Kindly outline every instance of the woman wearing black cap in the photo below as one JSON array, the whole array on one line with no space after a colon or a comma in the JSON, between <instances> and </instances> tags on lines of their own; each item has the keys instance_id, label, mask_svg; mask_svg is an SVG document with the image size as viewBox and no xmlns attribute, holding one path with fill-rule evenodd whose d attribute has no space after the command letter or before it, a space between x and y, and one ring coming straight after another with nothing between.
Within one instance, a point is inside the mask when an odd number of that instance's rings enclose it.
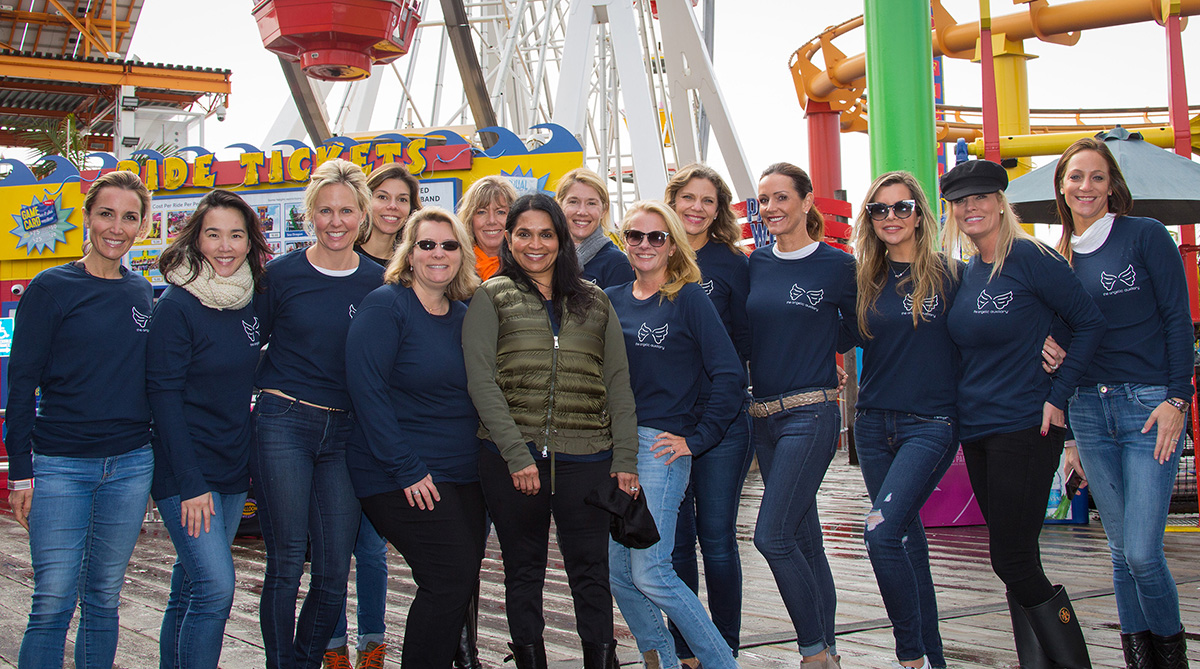
<instances>
[{"instance_id":1,"label":"woman wearing black cap","mask_svg":"<svg viewBox=\"0 0 1200 669\"><path fill-rule=\"evenodd\" d=\"M1050 583L1041 568L1038 541L1052 481L1063 449L1065 406L1105 332L1105 320L1063 258L1023 230L1003 191L1009 185L1006 170L996 163L980 160L960 164L941 178L942 196L950 205L942 240L947 248L959 245L972 256L963 272L957 298L949 314L948 329L962 356L957 402L961 439L972 486L988 526L992 566L1006 586L1020 666L1091 667L1086 645L1065 589ZM1055 315L1067 323L1073 335L1064 363L1053 377L1041 373L1040 352Z\"/></svg>"}]
</instances>

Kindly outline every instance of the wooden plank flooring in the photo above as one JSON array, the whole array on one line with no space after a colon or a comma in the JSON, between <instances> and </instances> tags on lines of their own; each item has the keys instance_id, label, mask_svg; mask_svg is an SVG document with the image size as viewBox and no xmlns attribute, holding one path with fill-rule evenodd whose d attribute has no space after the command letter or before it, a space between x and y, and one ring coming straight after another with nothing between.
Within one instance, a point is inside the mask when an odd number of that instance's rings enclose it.
<instances>
[{"instance_id":1,"label":"wooden plank flooring","mask_svg":"<svg viewBox=\"0 0 1200 669\"><path fill-rule=\"evenodd\" d=\"M839 453L825 480L819 502L826 544L838 591L838 649L844 666L885 669L892 659L893 637L861 538L861 522L869 506L858 468L847 464L845 453ZM1003 588L991 572L983 528L929 529L933 574L938 590L942 633L950 666L966 668L1016 667ZM1108 554L1101 526L1094 520L1090 526L1046 526L1040 543L1048 573L1071 591L1096 667L1123 667ZM753 525L762 490L761 478L752 472L743 497L738 532L745 577L742 667L770 669L800 665L791 625L766 564L752 545ZM137 669L157 667L157 640L174 551L162 525L147 523L127 573L121 616L122 628L116 666ZM0 517L0 667L14 666L29 606L32 578L26 535L5 508ZM265 563L261 541L240 541L235 547L239 588L226 632L221 665L230 669L263 666L257 604ZM1168 558L1178 585L1192 663L1200 660L1200 532L1168 532L1165 539ZM570 601L560 556L553 551L545 592L548 655L555 669L581 666ZM499 548L493 535L483 564L479 651L486 666L501 667L507 640ZM391 553L387 607L387 642L397 649L401 641L405 613L415 588L401 556ZM634 641L618 616L619 656L628 666L638 658ZM399 666L398 651L389 657L388 666ZM67 667L73 666L69 639Z\"/></svg>"}]
</instances>

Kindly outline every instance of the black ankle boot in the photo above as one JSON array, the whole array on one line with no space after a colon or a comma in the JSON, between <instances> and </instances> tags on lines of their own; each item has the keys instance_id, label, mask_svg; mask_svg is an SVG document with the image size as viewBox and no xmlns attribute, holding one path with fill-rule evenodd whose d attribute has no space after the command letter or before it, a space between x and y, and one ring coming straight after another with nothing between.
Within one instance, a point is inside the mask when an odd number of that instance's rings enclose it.
<instances>
[{"instance_id":1,"label":"black ankle boot","mask_svg":"<svg viewBox=\"0 0 1200 669\"><path fill-rule=\"evenodd\" d=\"M1043 649L1030 624L1028 617L1010 591L1007 598L1013 630L1015 644L1021 669L1054 669L1054 665Z\"/></svg>"},{"instance_id":2,"label":"black ankle boot","mask_svg":"<svg viewBox=\"0 0 1200 669\"><path fill-rule=\"evenodd\" d=\"M1022 608L1041 646L1054 665L1063 669L1091 669L1090 660L1083 634L1068 596L1064 588L1060 585L1051 599L1037 606Z\"/></svg>"},{"instance_id":3,"label":"black ankle boot","mask_svg":"<svg viewBox=\"0 0 1200 669\"><path fill-rule=\"evenodd\" d=\"M616 643L615 639L608 643L597 643L582 642L584 669L620 669L616 654Z\"/></svg>"},{"instance_id":4,"label":"black ankle boot","mask_svg":"<svg viewBox=\"0 0 1200 669\"><path fill-rule=\"evenodd\" d=\"M1153 650L1153 668L1158 669L1188 669L1188 662L1186 652L1185 632L1181 629L1177 634L1166 637L1151 634L1151 643Z\"/></svg>"},{"instance_id":5,"label":"black ankle boot","mask_svg":"<svg viewBox=\"0 0 1200 669\"><path fill-rule=\"evenodd\" d=\"M539 639L536 643L523 645L518 645L510 642L508 645L512 653L512 659L515 661L516 669L547 669L547 659L545 650L544 641Z\"/></svg>"},{"instance_id":6,"label":"black ankle boot","mask_svg":"<svg viewBox=\"0 0 1200 669\"><path fill-rule=\"evenodd\" d=\"M478 582L476 590L469 603L467 614L453 662L453 669L482 669L478 654L477 644L478 622L479 587Z\"/></svg>"},{"instance_id":7,"label":"black ankle boot","mask_svg":"<svg viewBox=\"0 0 1200 669\"><path fill-rule=\"evenodd\" d=\"M1120 635L1127 669L1154 669L1153 650L1151 635L1149 631L1141 631L1136 633Z\"/></svg>"}]
</instances>

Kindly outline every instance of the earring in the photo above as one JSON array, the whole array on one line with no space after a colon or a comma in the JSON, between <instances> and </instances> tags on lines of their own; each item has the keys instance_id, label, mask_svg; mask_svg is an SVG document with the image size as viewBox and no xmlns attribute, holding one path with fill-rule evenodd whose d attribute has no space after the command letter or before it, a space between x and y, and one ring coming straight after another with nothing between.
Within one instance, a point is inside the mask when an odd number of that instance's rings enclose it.
<instances>
[{"instance_id":1,"label":"earring","mask_svg":"<svg viewBox=\"0 0 1200 669\"><path fill-rule=\"evenodd\" d=\"M1000 215L1004 215L1005 211L1001 209L999 212Z\"/></svg>"}]
</instances>

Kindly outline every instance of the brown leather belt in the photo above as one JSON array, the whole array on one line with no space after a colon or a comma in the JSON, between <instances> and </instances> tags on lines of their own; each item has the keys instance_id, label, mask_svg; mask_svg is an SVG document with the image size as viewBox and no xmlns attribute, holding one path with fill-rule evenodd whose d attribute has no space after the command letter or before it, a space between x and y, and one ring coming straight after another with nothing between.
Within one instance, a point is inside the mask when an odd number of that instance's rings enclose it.
<instances>
[{"instance_id":1,"label":"brown leather belt","mask_svg":"<svg viewBox=\"0 0 1200 669\"><path fill-rule=\"evenodd\" d=\"M289 401L297 402L306 406L333 413L347 413L348 410L329 407L309 402L296 398L290 396L276 389L260 389L260 392L270 394Z\"/></svg>"},{"instance_id":2,"label":"brown leather belt","mask_svg":"<svg viewBox=\"0 0 1200 669\"><path fill-rule=\"evenodd\" d=\"M787 409L830 401L837 401L838 391L834 389L822 389L820 390L798 393L763 402L752 401L747 412L754 418L763 418Z\"/></svg>"}]
</instances>

